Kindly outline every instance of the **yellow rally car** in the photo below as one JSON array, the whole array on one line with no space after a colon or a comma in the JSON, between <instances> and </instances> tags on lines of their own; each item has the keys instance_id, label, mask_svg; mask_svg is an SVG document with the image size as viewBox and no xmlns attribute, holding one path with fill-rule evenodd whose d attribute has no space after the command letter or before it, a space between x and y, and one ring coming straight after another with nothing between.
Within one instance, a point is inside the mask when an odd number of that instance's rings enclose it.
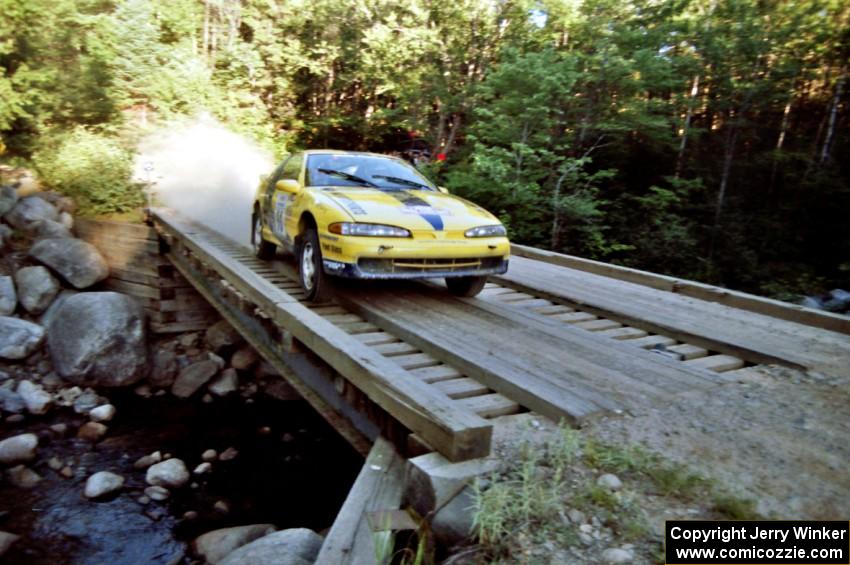
<instances>
[{"instance_id":1,"label":"yellow rally car","mask_svg":"<svg viewBox=\"0 0 850 565\"><path fill-rule=\"evenodd\" d=\"M449 291L457 295L474 296L483 288L487 275L507 272L510 246L505 229L494 216L479 206L455 196L436 186L403 160L379 154L324 150L310 150L289 155L269 176L262 179L256 195L252 220L252 246L257 257L267 259L273 256L278 245L295 254L298 263L301 283L310 300L325 301L329 292L328 276L368 279L409 279L444 277Z\"/></svg>"}]
</instances>

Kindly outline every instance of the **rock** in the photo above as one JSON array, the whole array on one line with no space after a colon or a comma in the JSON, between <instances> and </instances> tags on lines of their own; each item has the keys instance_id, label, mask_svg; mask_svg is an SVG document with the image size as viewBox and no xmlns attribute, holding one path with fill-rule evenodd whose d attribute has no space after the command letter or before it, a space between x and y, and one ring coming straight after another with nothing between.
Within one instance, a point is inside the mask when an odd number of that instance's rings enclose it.
<instances>
[{"instance_id":1,"label":"rock","mask_svg":"<svg viewBox=\"0 0 850 565\"><path fill-rule=\"evenodd\" d=\"M213 449L207 449L202 453L201 457L203 461L207 462L211 462L217 459L217 452Z\"/></svg>"},{"instance_id":2,"label":"rock","mask_svg":"<svg viewBox=\"0 0 850 565\"><path fill-rule=\"evenodd\" d=\"M228 368L212 381L208 388L209 392L217 396L222 397L237 391L239 385L238 374L234 368Z\"/></svg>"},{"instance_id":3,"label":"rock","mask_svg":"<svg viewBox=\"0 0 850 565\"><path fill-rule=\"evenodd\" d=\"M137 502L140 504L145 505L150 504L151 500L147 495L143 495L137 498Z\"/></svg>"},{"instance_id":4,"label":"rock","mask_svg":"<svg viewBox=\"0 0 850 565\"><path fill-rule=\"evenodd\" d=\"M242 343L244 341L241 335L225 320L221 320L208 328L205 334L205 341L213 351L218 351L224 348Z\"/></svg>"},{"instance_id":5,"label":"rock","mask_svg":"<svg viewBox=\"0 0 850 565\"><path fill-rule=\"evenodd\" d=\"M168 350L160 349L154 354L153 363L150 375L148 377L148 381L153 387L166 388L171 387L177 377L178 371L178 367L177 356L175 352Z\"/></svg>"},{"instance_id":6,"label":"rock","mask_svg":"<svg viewBox=\"0 0 850 565\"><path fill-rule=\"evenodd\" d=\"M604 563L614 565L616 564L633 563L635 558L633 552L629 550L618 548L609 548L604 551L601 556Z\"/></svg>"},{"instance_id":7,"label":"rock","mask_svg":"<svg viewBox=\"0 0 850 565\"><path fill-rule=\"evenodd\" d=\"M12 210L6 213L4 217L5 221L14 228L24 231L33 232L37 226L38 223L44 220L57 220L59 215L58 210L51 204L40 198L33 196L19 199Z\"/></svg>"},{"instance_id":8,"label":"rock","mask_svg":"<svg viewBox=\"0 0 850 565\"><path fill-rule=\"evenodd\" d=\"M10 227L4 224L0 223L0 249L2 249L11 239L14 232Z\"/></svg>"},{"instance_id":9,"label":"rock","mask_svg":"<svg viewBox=\"0 0 850 565\"><path fill-rule=\"evenodd\" d=\"M9 316L15 311L17 303L17 293L11 276L0 276L0 316Z\"/></svg>"},{"instance_id":10,"label":"rock","mask_svg":"<svg viewBox=\"0 0 850 565\"><path fill-rule=\"evenodd\" d=\"M153 394L150 388L147 384L143 384L134 388L134 393L138 396L144 398L150 398Z\"/></svg>"},{"instance_id":11,"label":"rock","mask_svg":"<svg viewBox=\"0 0 850 565\"><path fill-rule=\"evenodd\" d=\"M38 445L38 438L35 434L27 433L8 438L0 441L0 464L7 465L14 465L20 463L31 461L35 458Z\"/></svg>"},{"instance_id":12,"label":"rock","mask_svg":"<svg viewBox=\"0 0 850 565\"><path fill-rule=\"evenodd\" d=\"M276 528L271 524L253 524L249 525L219 529L208 532L195 539L192 545L195 552L209 563L215 565L235 550L257 539L274 532Z\"/></svg>"},{"instance_id":13,"label":"rock","mask_svg":"<svg viewBox=\"0 0 850 565\"><path fill-rule=\"evenodd\" d=\"M197 466L193 471L193 473L198 475L207 473L212 470L212 466L210 462L203 462Z\"/></svg>"},{"instance_id":14,"label":"rock","mask_svg":"<svg viewBox=\"0 0 850 565\"><path fill-rule=\"evenodd\" d=\"M181 371L171 388L171 393L180 398L188 398L205 384L218 372L219 368L218 364L214 361L210 360L205 360L191 364Z\"/></svg>"},{"instance_id":15,"label":"rock","mask_svg":"<svg viewBox=\"0 0 850 565\"><path fill-rule=\"evenodd\" d=\"M231 358L230 363L233 368L239 370L245 370L250 369L251 366L258 361L259 357L255 350L251 346L245 345L235 352Z\"/></svg>"},{"instance_id":16,"label":"rock","mask_svg":"<svg viewBox=\"0 0 850 565\"><path fill-rule=\"evenodd\" d=\"M60 287L59 282L44 266L22 267L15 274L15 282L17 289L19 302L30 314L39 315L47 309L59 291Z\"/></svg>"},{"instance_id":17,"label":"rock","mask_svg":"<svg viewBox=\"0 0 850 565\"><path fill-rule=\"evenodd\" d=\"M48 466L50 469L58 472L64 465L61 459L55 456L50 458L47 462Z\"/></svg>"},{"instance_id":18,"label":"rock","mask_svg":"<svg viewBox=\"0 0 850 565\"><path fill-rule=\"evenodd\" d=\"M84 497L92 499L102 497L113 493L119 490L123 487L124 481L123 477L114 473L106 471L101 471L92 475L87 479L84 491Z\"/></svg>"},{"instance_id":19,"label":"rock","mask_svg":"<svg viewBox=\"0 0 850 565\"><path fill-rule=\"evenodd\" d=\"M143 456L137 460L134 464L134 468L139 469L145 469L156 463L162 462L162 456L160 451L156 451L152 453L144 456Z\"/></svg>"},{"instance_id":20,"label":"rock","mask_svg":"<svg viewBox=\"0 0 850 565\"><path fill-rule=\"evenodd\" d=\"M0 217L6 214L14 208L19 200L17 192L13 186L9 185L2 185L0 188Z\"/></svg>"},{"instance_id":21,"label":"rock","mask_svg":"<svg viewBox=\"0 0 850 565\"><path fill-rule=\"evenodd\" d=\"M15 487L28 489L36 486L43 478L34 471L23 465L18 465L7 470L7 477L10 483Z\"/></svg>"},{"instance_id":22,"label":"rock","mask_svg":"<svg viewBox=\"0 0 850 565\"><path fill-rule=\"evenodd\" d=\"M144 491L146 496L152 500L159 501L163 501L169 498L170 492L165 488L161 486L151 486L144 489Z\"/></svg>"},{"instance_id":23,"label":"rock","mask_svg":"<svg viewBox=\"0 0 850 565\"><path fill-rule=\"evenodd\" d=\"M67 433L68 428L67 424L63 423L59 423L50 426L51 431L52 431L58 435L62 436Z\"/></svg>"},{"instance_id":24,"label":"rock","mask_svg":"<svg viewBox=\"0 0 850 565\"><path fill-rule=\"evenodd\" d=\"M440 542L443 547L451 547L469 538L472 532L473 524L473 517L475 506L475 495L473 490L470 486L466 486L447 504L438 510L432 521L431 528L436 540Z\"/></svg>"},{"instance_id":25,"label":"rock","mask_svg":"<svg viewBox=\"0 0 850 565\"><path fill-rule=\"evenodd\" d=\"M585 514L579 510L573 508L567 511L567 516L572 523L578 525L585 524L586 520Z\"/></svg>"},{"instance_id":26,"label":"rock","mask_svg":"<svg viewBox=\"0 0 850 565\"><path fill-rule=\"evenodd\" d=\"M45 334L44 328L37 324L13 317L0 316L0 358L14 360L24 359L36 350L42 344Z\"/></svg>"},{"instance_id":27,"label":"rock","mask_svg":"<svg viewBox=\"0 0 850 565\"><path fill-rule=\"evenodd\" d=\"M111 421L116 413L116 408L110 404L105 404L92 409L89 413L89 417L95 422L104 422Z\"/></svg>"},{"instance_id":28,"label":"rock","mask_svg":"<svg viewBox=\"0 0 850 565\"><path fill-rule=\"evenodd\" d=\"M223 369L225 366L225 362L223 358L216 354L212 352L207 352L207 358L212 361L216 362L219 369Z\"/></svg>"},{"instance_id":29,"label":"rock","mask_svg":"<svg viewBox=\"0 0 850 565\"><path fill-rule=\"evenodd\" d=\"M108 429L106 425L96 422L87 422L80 427L77 434L78 438L95 443L98 442L107 433Z\"/></svg>"},{"instance_id":30,"label":"rock","mask_svg":"<svg viewBox=\"0 0 850 565\"><path fill-rule=\"evenodd\" d=\"M26 407L24 401L18 393L13 388L15 384L14 381L7 381L4 386L0 386L0 406L5 412L13 414L19 414L25 411Z\"/></svg>"},{"instance_id":31,"label":"rock","mask_svg":"<svg viewBox=\"0 0 850 565\"><path fill-rule=\"evenodd\" d=\"M193 332L180 335L178 339L178 343L185 348L191 348L196 346L199 342L200 338L198 332Z\"/></svg>"},{"instance_id":32,"label":"rock","mask_svg":"<svg viewBox=\"0 0 850 565\"><path fill-rule=\"evenodd\" d=\"M54 299L44 313L39 318L37 322L45 328L49 327L51 321L64 303L68 298L79 293L79 291L68 289L62 289Z\"/></svg>"},{"instance_id":33,"label":"rock","mask_svg":"<svg viewBox=\"0 0 850 565\"><path fill-rule=\"evenodd\" d=\"M108 277L109 271L107 264L96 248L92 245L79 239L67 238L50 238L40 240L32 246L29 252L31 256L56 271L69 283L78 289L84 289Z\"/></svg>"},{"instance_id":34,"label":"rock","mask_svg":"<svg viewBox=\"0 0 850 565\"><path fill-rule=\"evenodd\" d=\"M27 380L23 380L18 383L17 392L24 402L29 413L36 415L41 415L46 413L52 404L53 400L52 396L43 389L41 385L35 384Z\"/></svg>"},{"instance_id":35,"label":"rock","mask_svg":"<svg viewBox=\"0 0 850 565\"><path fill-rule=\"evenodd\" d=\"M67 211L62 211L59 215L58 222L68 230L72 230L74 225L74 219L71 213Z\"/></svg>"},{"instance_id":36,"label":"rock","mask_svg":"<svg viewBox=\"0 0 850 565\"><path fill-rule=\"evenodd\" d=\"M597 480L597 485L598 485L612 491L618 490L622 488L622 482L616 475L612 474L602 474Z\"/></svg>"},{"instance_id":37,"label":"rock","mask_svg":"<svg viewBox=\"0 0 850 565\"><path fill-rule=\"evenodd\" d=\"M222 500L217 500L213 506L213 509L222 514L226 514L229 513L230 509L229 505L226 501ZM193 488L197 488L194 483L193 484Z\"/></svg>"},{"instance_id":38,"label":"rock","mask_svg":"<svg viewBox=\"0 0 850 565\"><path fill-rule=\"evenodd\" d=\"M199 517L199 513L198 512L193 510L189 510L189 511L184 512L183 517L184 520L188 520L189 521L197 519Z\"/></svg>"},{"instance_id":39,"label":"rock","mask_svg":"<svg viewBox=\"0 0 850 565\"><path fill-rule=\"evenodd\" d=\"M100 403L100 398L94 390L90 389L85 389L79 393L73 401L73 408L76 414L87 414ZM81 390L77 387L72 387L76 389Z\"/></svg>"},{"instance_id":40,"label":"rock","mask_svg":"<svg viewBox=\"0 0 850 565\"><path fill-rule=\"evenodd\" d=\"M229 447L223 451L219 456L219 461L229 461L235 459L238 455L238 451L233 447Z\"/></svg>"},{"instance_id":41,"label":"rock","mask_svg":"<svg viewBox=\"0 0 850 565\"><path fill-rule=\"evenodd\" d=\"M0 531L0 557L2 557L11 547L16 541L20 539L20 536L11 533Z\"/></svg>"},{"instance_id":42,"label":"rock","mask_svg":"<svg viewBox=\"0 0 850 565\"><path fill-rule=\"evenodd\" d=\"M48 331L48 347L56 372L65 379L79 385L114 387L130 385L145 377L148 370L147 347L144 314L140 305L128 296L113 292L87 292L68 297L52 319Z\"/></svg>"},{"instance_id":43,"label":"rock","mask_svg":"<svg viewBox=\"0 0 850 565\"><path fill-rule=\"evenodd\" d=\"M59 221L47 220L43 220L35 224L35 236L37 239L60 238L72 238L74 237L69 228L68 228Z\"/></svg>"},{"instance_id":44,"label":"rock","mask_svg":"<svg viewBox=\"0 0 850 565\"><path fill-rule=\"evenodd\" d=\"M60 471L60 475L67 479L73 478L74 474L72 467L68 466L64 466Z\"/></svg>"},{"instance_id":45,"label":"rock","mask_svg":"<svg viewBox=\"0 0 850 565\"><path fill-rule=\"evenodd\" d=\"M146 475L146 482L151 485L172 488L178 488L184 485L189 481L190 475L183 461L179 459L173 458L162 462L155 464L148 468Z\"/></svg>"},{"instance_id":46,"label":"rock","mask_svg":"<svg viewBox=\"0 0 850 565\"><path fill-rule=\"evenodd\" d=\"M221 565L300 565L309 564L314 562L322 545L323 538L311 530L303 528L294 528L273 533L259 538L235 550L221 561Z\"/></svg>"}]
</instances>

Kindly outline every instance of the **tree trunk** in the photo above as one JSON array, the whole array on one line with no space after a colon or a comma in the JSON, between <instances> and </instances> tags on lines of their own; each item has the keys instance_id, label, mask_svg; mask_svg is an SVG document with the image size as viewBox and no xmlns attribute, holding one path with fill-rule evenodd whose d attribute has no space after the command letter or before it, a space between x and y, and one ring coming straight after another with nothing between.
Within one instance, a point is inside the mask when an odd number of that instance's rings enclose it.
<instances>
[{"instance_id":1,"label":"tree trunk","mask_svg":"<svg viewBox=\"0 0 850 565\"><path fill-rule=\"evenodd\" d=\"M693 79L684 122L682 130L682 137L677 158L675 172L675 177L679 178L682 170L691 121L693 114L693 105L699 90L700 75L696 74Z\"/></svg>"},{"instance_id":2,"label":"tree trunk","mask_svg":"<svg viewBox=\"0 0 850 565\"><path fill-rule=\"evenodd\" d=\"M791 110L795 94L795 89L793 84L787 101L784 108L783 115L780 127L780 131L775 148L775 155L773 160L770 181L768 188L768 194L772 194L775 189L775 185L778 169L778 157L783 147L789 123Z\"/></svg>"},{"instance_id":3,"label":"tree trunk","mask_svg":"<svg viewBox=\"0 0 850 565\"><path fill-rule=\"evenodd\" d=\"M708 257L709 268L712 268L716 245L716 242L719 231L722 212L725 202L731 171L738 134L738 128L734 125L730 125L727 134L722 173L721 180L716 203L714 219Z\"/></svg>"},{"instance_id":4,"label":"tree trunk","mask_svg":"<svg viewBox=\"0 0 850 565\"><path fill-rule=\"evenodd\" d=\"M846 68L844 68L836 82L834 94L831 104L826 134L822 148L819 161L821 166L825 165L830 159L830 153L837 119L838 109L843 93L844 86L846 78Z\"/></svg>"}]
</instances>

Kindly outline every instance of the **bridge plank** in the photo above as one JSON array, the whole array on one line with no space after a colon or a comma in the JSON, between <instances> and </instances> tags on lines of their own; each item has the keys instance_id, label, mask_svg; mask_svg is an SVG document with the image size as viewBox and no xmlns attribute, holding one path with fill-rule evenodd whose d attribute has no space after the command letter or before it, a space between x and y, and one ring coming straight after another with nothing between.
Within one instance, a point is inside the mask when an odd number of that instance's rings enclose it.
<instances>
[{"instance_id":1,"label":"bridge plank","mask_svg":"<svg viewBox=\"0 0 850 565\"><path fill-rule=\"evenodd\" d=\"M478 299L454 299L438 289L422 287L418 289L409 285L389 292L358 289L354 292L339 291L338 300L346 307L480 382L529 408L557 420L564 418L576 425L602 412L638 407L647 402L670 398L670 394L717 385L707 373L626 346L620 343L523 310Z\"/></svg>"},{"instance_id":2,"label":"bridge plank","mask_svg":"<svg viewBox=\"0 0 850 565\"><path fill-rule=\"evenodd\" d=\"M777 363L850 377L850 339L847 335L713 302L566 267L520 257L512 258L510 272L495 278L517 288L537 294L571 302L602 316L608 316L621 322L705 348L759 363Z\"/></svg>"}]
</instances>

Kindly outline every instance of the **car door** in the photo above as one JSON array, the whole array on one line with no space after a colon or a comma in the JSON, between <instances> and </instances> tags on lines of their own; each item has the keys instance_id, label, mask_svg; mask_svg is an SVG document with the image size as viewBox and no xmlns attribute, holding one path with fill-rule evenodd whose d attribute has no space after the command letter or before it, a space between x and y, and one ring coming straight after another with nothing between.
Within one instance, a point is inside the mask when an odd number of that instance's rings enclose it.
<instances>
[{"instance_id":1,"label":"car door","mask_svg":"<svg viewBox=\"0 0 850 565\"><path fill-rule=\"evenodd\" d=\"M260 198L261 204L261 213L263 223L273 231L273 206L275 191L275 184L280 179L286 164L292 157L288 156L278 165L265 181L262 194Z\"/></svg>"},{"instance_id":2,"label":"car door","mask_svg":"<svg viewBox=\"0 0 850 565\"><path fill-rule=\"evenodd\" d=\"M287 218L292 215L292 208L293 200L298 197L289 192L279 190L275 188L272 202L269 207L272 215L268 224L276 237L284 246L292 248L292 240L286 228ZM301 172L304 157L304 153L296 153L289 158L284 165L279 176L273 181L276 183L281 180L294 180L300 182Z\"/></svg>"}]
</instances>

